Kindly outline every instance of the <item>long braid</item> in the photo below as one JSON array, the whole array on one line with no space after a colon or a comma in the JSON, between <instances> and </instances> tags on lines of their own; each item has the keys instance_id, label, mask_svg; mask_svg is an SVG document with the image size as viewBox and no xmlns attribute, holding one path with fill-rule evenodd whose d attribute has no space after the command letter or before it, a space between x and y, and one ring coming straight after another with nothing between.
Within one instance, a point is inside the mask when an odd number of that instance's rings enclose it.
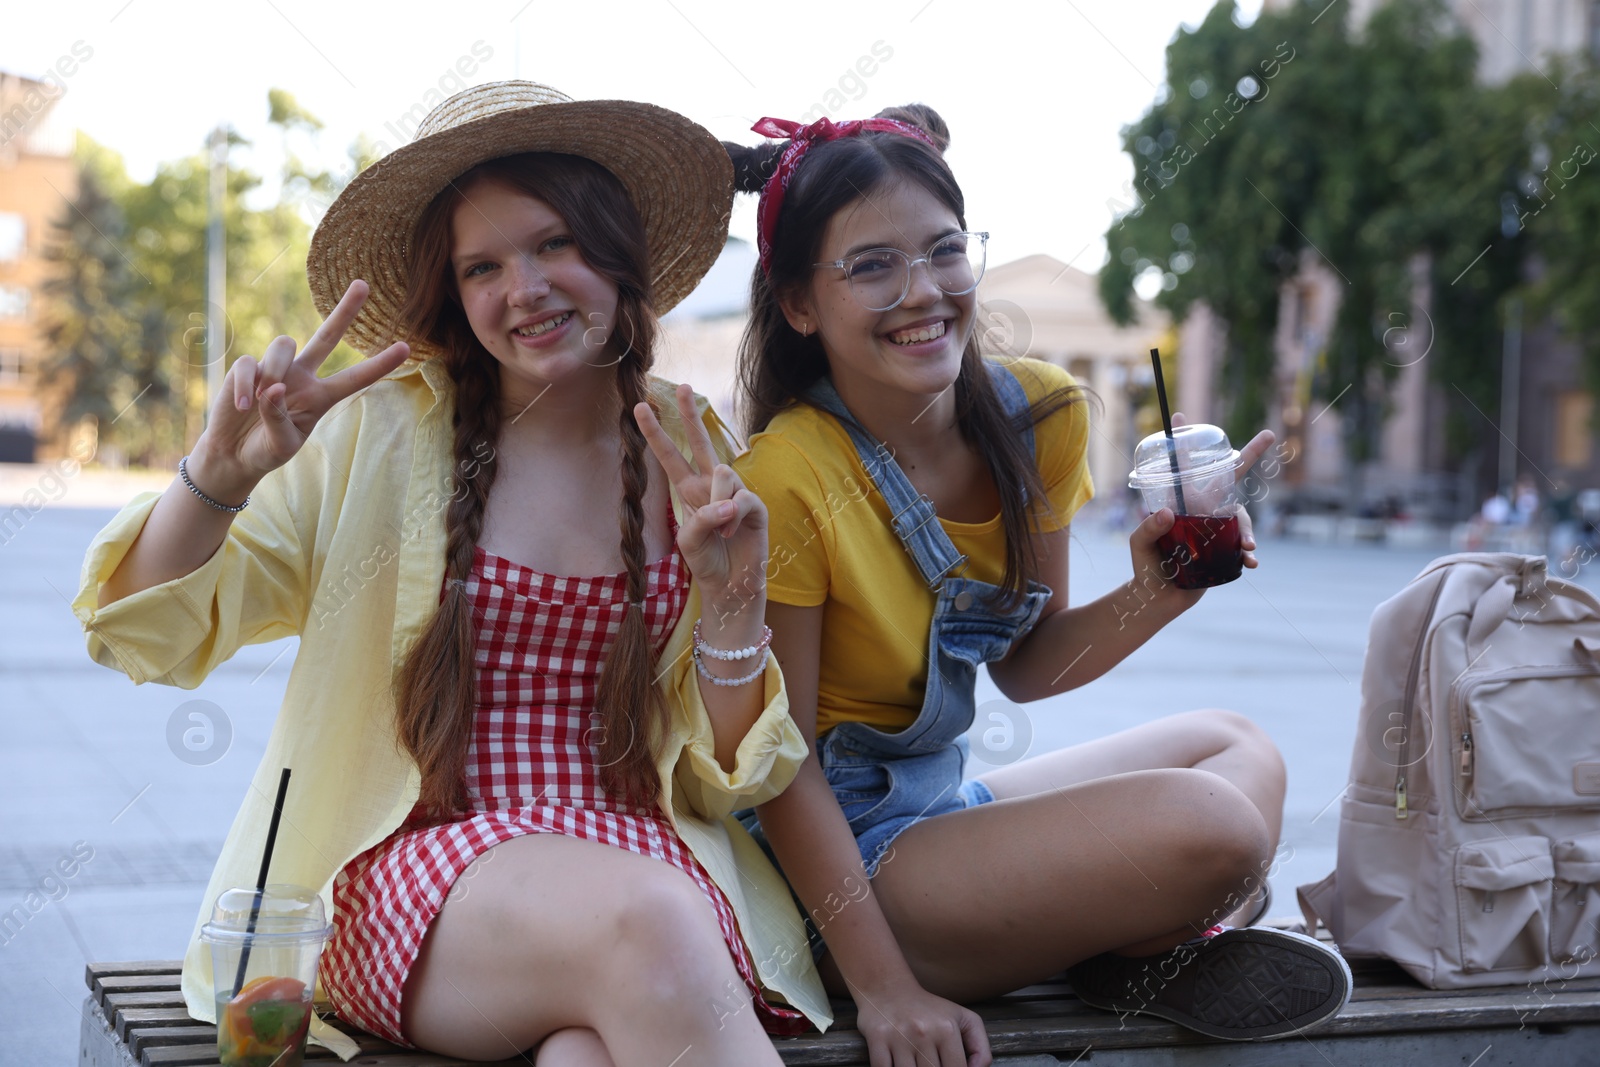
<instances>
[{"instance_id":1,"label":"long braid","mask_svg":"<svg viewBox=\"0 0 1600 1067\"><path fill-rule=\"evenodd\" d=\"M648 398L644 361L631 348L618 365L617 385L621 403L619 428L623 449L620 467L624 491L620 508L622 552L626 569L628 605L601 674L596 700L603 725L600 753L602 782L608 791L645 806L655 803L660 785L653 753L668 724L667 708L654 678L654 655L643 608L646 592L646 554L643 503L648 490L647 443L633 415L634 406Z\"/></svg>"},{"instance_id":2,"label":"long braid","mask_svg":"<svg viewBox=\"0 0 1600 1067\"><path fill-rule=\"evenodd\" d=\"M417 761L422 779L420 800L431 816L441 820L468 808L465 768L476 705L475 678L476 623L465 587L482 531L489 493L496 475L500 409L496 402L498 365L486 357L447 361L455 386L454 442L455 477L446 514L446 589L440 607L405 661L396 679L397 720L402 743Z\"/></svg>"}]
</instances>

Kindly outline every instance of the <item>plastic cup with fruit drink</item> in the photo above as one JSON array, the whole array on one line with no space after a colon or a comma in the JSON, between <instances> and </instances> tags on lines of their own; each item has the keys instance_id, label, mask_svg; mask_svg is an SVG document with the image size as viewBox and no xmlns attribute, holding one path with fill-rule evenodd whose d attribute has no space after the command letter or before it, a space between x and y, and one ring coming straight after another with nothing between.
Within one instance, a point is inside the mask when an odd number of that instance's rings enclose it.
<instances>
[{"instance_id":1,"label":"plastic cup with fruit drink","mask_svg":"<svg viewBox=\"0 0 1600 1067\"><path fill-rule=\"evenodd\" d=\"M1171 438L1161 431L1139 442L1129 485L1141 492L1147 512L1168 508L1176 515L1173 528L1158 540L1162 577L1185 589L1205 588L1233 581L1241 575L1243 567L1242 535L1239 523L1240 501L1235 477L1241 454L1232 448L1224 431L1213 425L1195 424L1174 427Z\"/></svg>"},{"instance_id":2,"label":"plastic cup with fruit drink","mask_svg":"<svg viewBox=\"0 0 1600 1067\"><path fill-rule=\"evenodd\" d=\"M261 891L251 888L232 888L219 895L210 921L202 927L201 940L210 946L217 1017L218 1051L222 1067L301 1067L321 952L331 930L318 893L300 886L273 883ZM248 945L248 957L241 982L239 967Z\"/></svg>"}]
</instances>

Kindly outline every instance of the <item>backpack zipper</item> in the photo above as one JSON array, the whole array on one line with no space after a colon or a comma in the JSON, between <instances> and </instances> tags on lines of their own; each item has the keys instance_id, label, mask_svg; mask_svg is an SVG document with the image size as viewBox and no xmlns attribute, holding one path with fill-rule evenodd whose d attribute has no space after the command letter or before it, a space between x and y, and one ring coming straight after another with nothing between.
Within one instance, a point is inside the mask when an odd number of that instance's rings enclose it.
<instances>
[{"instance_id":1,"label":"backpack zipper","mask_svg":"<svg viewBox=\"0 0 1600 1067\"><path fill-rule=\"evenodd\" d=\"M1395 791L1395 818L1402 821L1408 819L1408 806L1406 772L1410 747L1411 723L1415 706L1417 686L1426 638L1447 576L1447 571L1442 571L1430 600L1413 654L1407 681L1402 712L1401 737L1397 760Z\"/></svg>"},{"instance_id":2,"label":"backpack zipper","mask_svg":"<svg viewBox=\"0 0 1600 1067\"><path fill-rule=\"evenodd\" d=\"M1452 724L1458 721L1463 731L1460 736L1461 748L1459 759L1459 771L1462 778L1472 778L1475 768L1475 746L1471 730L1471 720L1467 708L1467 696L1477 685L1492 681L1513 681L1532 678L1536 679L1585 677L1596 673L1597 668L1581 665L1535 665L1480 672L1459 678L1452 686L1451 699ZM1487 818L1480 808L1477 816L1471 815L1461 802L1466 799L1465 794L1458 792L1457 805L1464 818Z\"/></svg>"}]
</instances>

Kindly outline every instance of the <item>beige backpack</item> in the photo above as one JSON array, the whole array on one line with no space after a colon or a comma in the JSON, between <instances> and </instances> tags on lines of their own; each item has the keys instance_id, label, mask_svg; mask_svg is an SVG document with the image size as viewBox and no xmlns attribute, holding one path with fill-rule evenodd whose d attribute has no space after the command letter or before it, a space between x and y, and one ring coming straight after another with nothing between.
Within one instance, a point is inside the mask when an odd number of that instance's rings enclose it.
<instances>
[{"instance_id":1,"label":"beige backpack","mask_svg":"<svg viewBox=\"0 0 1600 1067\"><path fill-rule=\"evenodd\" d=\"M1363 675L1360 726L1341 812L1336 872L1297 891L1309 929L1320 916L1345 956L1388 957L1432 989L1511 984L1600 975L1600 602L1579 585L1547 577L1544 557L1468 553L1439 558L1373 614Z\"/></svg>"}]
</instances>

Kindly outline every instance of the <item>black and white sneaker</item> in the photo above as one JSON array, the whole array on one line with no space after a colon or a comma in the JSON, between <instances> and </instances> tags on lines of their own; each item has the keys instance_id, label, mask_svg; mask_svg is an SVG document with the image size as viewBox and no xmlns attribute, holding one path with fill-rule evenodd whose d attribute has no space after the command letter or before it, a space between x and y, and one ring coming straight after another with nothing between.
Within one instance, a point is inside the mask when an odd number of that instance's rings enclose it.
<instances>
[{"instance_id":1,"label":"black and white sneaker","mask_svg":"<svg viewBox=\"0 0 1600 1067\"><path fill-rule=\"evenodd\" d=\"M1154 1014L1210 1037L1229 1040L1268 1040L1303 1033L1336 1016L1349 1000L1353 982L1349 966L1339 953L1310 937L1267 927L1227 930L1187 942L1161 955L1135 958L1102 953L1067 970L1067 976L1079 998L1093 1006L1116 1012Z\"/></svg>"}]
</instances>

